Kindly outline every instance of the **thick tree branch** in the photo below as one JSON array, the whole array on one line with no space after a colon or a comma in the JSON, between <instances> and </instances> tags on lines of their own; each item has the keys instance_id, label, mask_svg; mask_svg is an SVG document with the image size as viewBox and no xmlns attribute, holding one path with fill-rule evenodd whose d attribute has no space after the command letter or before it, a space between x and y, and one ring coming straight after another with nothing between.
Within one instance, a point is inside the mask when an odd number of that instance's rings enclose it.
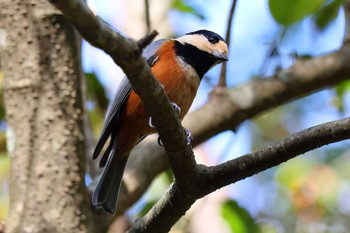
<instances>
[{"instance_id":1,"label":"thick tree branch","mask_svg":"<svg viewBox=\"0 0 350 233\"><path fill-rule=\"evenodd\" d=\"M150 232L155 233L168 232L173 224L187 211L196 200L220 188L238 181L258 173L288 160L306 152L328 144L341 141L350 138L350 118L339 120L319 125L302 131L252 153L237 158L220 165L212 167L207 167L202 164L198 170L200 175L196 176L195 183L191 184L196 187L189 192L177 189L176 182L170 189L158 202L146 216L136 222L129 231L130 233L139 232Z\"/></svg>"}]
</instances>

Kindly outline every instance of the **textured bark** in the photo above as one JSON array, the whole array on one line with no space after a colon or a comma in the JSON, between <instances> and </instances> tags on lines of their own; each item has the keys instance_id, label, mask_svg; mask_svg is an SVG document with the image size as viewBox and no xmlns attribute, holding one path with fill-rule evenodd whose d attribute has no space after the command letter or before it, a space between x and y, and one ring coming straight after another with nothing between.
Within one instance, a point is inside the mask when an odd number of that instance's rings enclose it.
<instances>
[{"instance_id":1,"label":"textured bark","mask_svg":"<svg viewBox=\"0 0 350 233\"><path fill-rule=\"evenodd\" d=\"M0 23L1 33L4 40L1 50L2 69L5 76L5 90L4 94L10 137L8 142L14 146L10 154L11 161L10 180L10 209L6 229L8 233L43 232L53 233L58 232L87 232L90 215L88 198L84 183L85 163L84 155L83 112L83 102L81 92L81 81L82 73L80 63L80 52L77 45L79 38L70 23L65 20L60 13L46 1L40 1L0 0Z\"/></svg>"}]
</instances>

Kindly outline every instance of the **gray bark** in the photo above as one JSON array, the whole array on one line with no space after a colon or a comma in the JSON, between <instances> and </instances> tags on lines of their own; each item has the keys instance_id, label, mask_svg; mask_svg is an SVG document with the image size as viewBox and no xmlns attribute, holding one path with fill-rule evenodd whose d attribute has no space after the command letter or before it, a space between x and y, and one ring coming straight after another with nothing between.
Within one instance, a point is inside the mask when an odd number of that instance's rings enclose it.
<instances>
[{"instance_id":1,"label":"gray bark","mask_svg":"<svg viewBox=\"0 0 350 233\"><path fill-rule=\"evenodd\" d=\"M84 114L81 86L82 73L80 64L79 37L70 23L65 20L61 14L46 1L15 1L0 0L0 26L2 42L1 49L1 65L5 78L5 86L4 97L7 114L7 121L11 138L8 143L13 145L13 151L9 151L11 164L9 187L10 193L10 209L6 229L8 233L41 232L87 232L90 215L89 200L84 183L85 163L84 155L83 112Z\"/></svg>"}]
</instances>

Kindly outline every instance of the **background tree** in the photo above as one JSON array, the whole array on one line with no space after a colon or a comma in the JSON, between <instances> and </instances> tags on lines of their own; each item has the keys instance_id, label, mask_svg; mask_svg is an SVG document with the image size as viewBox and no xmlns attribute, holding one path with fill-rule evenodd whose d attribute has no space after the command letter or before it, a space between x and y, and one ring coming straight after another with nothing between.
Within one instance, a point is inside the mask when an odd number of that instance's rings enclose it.
<instances>
[{"instance_id":1,"label":"background tree","mask_svg":"<svg viewBox=\"0 0 350 233\"><path fill-rule=\"evenodd\" d=\"M1 45L1 69L6 77L4 93L8 127L8 150L11 154L10 209L7 224L7 232L105 232L114 218L93 211L90 207L90 196L85 187L86 160L84 142L88 135L88 124L83 125L85 116L84 97L84 85L80 65L79 37L72 28L71 22L89 42L107 52L128 76L154 119L169 156L151 138L134 150L125 177L126 189L122 190L119 208L120 214L133 204L144 192L155 176L169 167L168 158L176 179L175 183L146 216L132 226L131 232L166 232L197 199L219 188L276 165L293 157L326 144L346 139L349 135L349 118L301 132L255 152L212 168L197 165L193 158L192 149L186 145L182 129L159 86L152 77L146 64L140 57L140 45L114 32L92 14L81 1L53 1L64 12L64 16L45 1L35 2L16 2L0 1L1 11L1 30L3 41ZM349 72L349 45L345 36L345 42L339 50L326 56L312 58L308 56L299 57L291 68L283 69L283 64L277 65L273 76L262 79L256 79L239 88L226 88L226 76L224 67L218 86L214 87L207 103L188 117L184 123L194 134L194 146L225 130L235 130L242 122L255 116L267 109L281 105L291 100L330 86L336 85L347 79ZM280 38L286 38L291 26L307 17L312 17L320 29L325 28L338 13L343 1L271 1L269 5L273 18L283 26ZM288 171L280 170L279 177L287 187L295 185L292 174L303 172L310 178L298 183L296 191L291 193L297 219L306 214L321 219L317 201L307 199L301 190L311 188L314 195L324 181L337 180L331 163L325 162L317 166L284 165ZM227 202L221 211L233 230L244 229L248 232L261 231L269 225L257 224L242 209L232 202ZM174 1L174 7L201 16L198 12L181 1ZM343 83L337 87L339 101L344 97L349 84ZM270 55L280 59L279 44L272 46ZM255 124L260 127L266 127L267 118L258 118ZM104 106L105 100L100 95L93 99ZM321 174L326 180L315 181L313 174ZM292 229L303 231L297 220ZM89 171L93 178L97 173L91 165ZM269 112L275 121L277 111ZM261 142L271 141L266 134ZM335 158L342 159L341 153L336 152ZM230 11L235 10L235 0ZM342 227L346 229L345 216ZM345 2L345 13L349 3ZM287 135L282 132L280 139ZM274 124L275 129L282 129Z\"/></svg>"}]
</instances>

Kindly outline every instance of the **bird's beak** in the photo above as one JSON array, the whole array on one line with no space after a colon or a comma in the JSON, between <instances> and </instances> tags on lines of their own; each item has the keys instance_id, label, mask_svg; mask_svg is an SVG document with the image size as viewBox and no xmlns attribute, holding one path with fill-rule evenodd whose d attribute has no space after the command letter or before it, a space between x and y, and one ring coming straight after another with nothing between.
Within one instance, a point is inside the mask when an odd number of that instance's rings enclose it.
<instances>
[{"instance_id":1,"label":"bird's beak","mask_svg":"<svg viewBox=\"0 0 350 233\"><path fill-rule=\"evenodd\" d=\"M213 54L213 55L217 60L222 61L228 61L228 56L222 52L218 51L214 51Z\"/></svg>"}]
</instances>

